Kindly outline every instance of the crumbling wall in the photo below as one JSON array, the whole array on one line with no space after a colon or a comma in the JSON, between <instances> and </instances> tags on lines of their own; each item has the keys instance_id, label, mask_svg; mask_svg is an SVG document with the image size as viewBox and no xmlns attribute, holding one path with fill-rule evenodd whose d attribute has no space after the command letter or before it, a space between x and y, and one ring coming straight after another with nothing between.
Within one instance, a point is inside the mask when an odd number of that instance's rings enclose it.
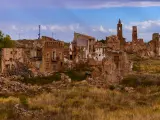
<instances>
[{"instance_id":1,"label":"crumbling wall","mask_svg":"<svg viewBox=\"0 0 160 120\"><path fill-rule=\"evenodd\" d=\"M94 66L94 62L92 62L92 66L93 72L92 70L91 78L86 79L92 84L95 84L99 86L106 86L106 85L119 83L123 78L125 76L131 72L132 70L132 62L128 60L127 54L124 52L116 51L107 51L106 55L108 56L102 60L101 64L95 64Z\"/></svg>"},{"instance_id":2,"label":"crumbling wall","mask_svg":"<svg viewBox=\"0 0 160 120\"><path fill-rule=\"evenodd\" d=\"M120 50L120 41L117 36L114 35L112 36L107 37L106 44L106 48L112 50Z\"/></svg>"}]
</instances>

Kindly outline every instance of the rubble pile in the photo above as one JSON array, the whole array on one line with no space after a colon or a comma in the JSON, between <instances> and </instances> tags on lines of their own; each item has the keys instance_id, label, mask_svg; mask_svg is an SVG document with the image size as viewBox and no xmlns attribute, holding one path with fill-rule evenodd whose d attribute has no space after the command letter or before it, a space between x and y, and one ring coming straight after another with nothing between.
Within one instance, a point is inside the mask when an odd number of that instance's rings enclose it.
<instances>
[{"instance_id":1,"label":"rubble pile","mask_svg":"<svg viewBox=\"0 0 160 120\"><path fill-rule=\"evenodd\" d=\"M23 94L30 92L36 92L34 93L39 92L39 90L42 88L39 86L35 86L37 85L31 86L33 85L27 85L17 81L11 81L10 79L6 78L0 78L0 94L2 94L9 95L7 94L11 95L24 93Z\"/></svg>"},{"instance_id":2,"label":"rubble pile","mask_svg":"<svg viewBox=\"0 0 160 120\"><path fill-rule=\"evenodd\" d=\"M61 80L56 82L57 81L53 81L52 83L44 85L39 86L37 85L25 84L21 82L20 81L24 79L23 77L19 76L11 76L7 78L1 77L0 78L0 94L5 95L9 95L22 94L20 93L25 94L37 94L44 91L52 91L53 89L64 88L68 86L71 82L71 78L63 73L61 73Z\"/></svg>"},{"instance_id":3,"label":"rubble pile","mask_svg":"<svg viewBox=\"0 0 160 120\"><path fill-rule=\"evenodd\" d=\"M71 83L71 78L63 73L61 73L61 81L65 82L66 83Z\"/></svg>"},{"instance_id":4,"label":"rubble pile","mask_svg":"<svg viewBox=\"0 0 160 120\"><path fill-rule=\"evenodd\" d=\"M5 77L8 76L19 75L27 77L32 77L33 75L33 73L26 64L24 64L18 61L15 61L16 67L13 68L9 70L7 69L5 73L4 71L4 75Z\"/></svg>"},{"instance_id":5,"label":"rubble pile","mask_svg":"<svg viewBox=\"0 0 160 120\"><path fill-rule=\"evenodd\" d=\"M89 77L88 79L87 77L87 82L90 84L95 86L99 88L108 88L108 84L109 85L107 81L105 79L101 79L100 77L93 78L95 79Z\"/></svg>"}]
</instances>

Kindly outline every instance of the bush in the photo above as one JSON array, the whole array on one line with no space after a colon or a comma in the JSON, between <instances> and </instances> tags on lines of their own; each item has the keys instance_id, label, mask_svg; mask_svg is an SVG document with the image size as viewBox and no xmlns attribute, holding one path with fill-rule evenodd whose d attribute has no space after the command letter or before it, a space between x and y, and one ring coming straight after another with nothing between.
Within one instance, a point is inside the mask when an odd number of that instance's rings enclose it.
<instances>
[{"instance_id":1,"label":"bush","mask_svg":"<svg viewBox=\"0 0 160 120\"><path fill-rule=\"evenodd\" d=\"M79 71L68 71L64 73L69 76L72 80L77 81L85 80L87 76L85 72Z\"/></svg>"},{"instance_id":2,"label":"bush","mask_svg":"<svg viewBox=\"0 0 160 120\"><path fill-rule=\"evenodd\" d=\"M160 80L159 82L160 76L152 75L153 74L148 74L146 75L130 75L124 78L121 83L123 85L132 87L145 86L149 86L158 85L156 86L160 85Z\"/></svg>"},{"instance_id":3,"label":"bush","mask_svg":"<svg viewBox=\"0 0 160 120\"><path fill-rule=\"evenodd\" d=\"M131 76L128 76L122 80L121 84L127 86L135 87L139 85L140 85L140 83L137 78L137 77L133 75L129 75Z\"/></svg>"},{"instance_id":4,"label":"bush","mask_svg":"<svg viewBox=\"0 0 160 120\"><path fill-rule=\"evenodd\" d=\"M140 64L136 63L134 63L133 66L132 70L135 71L140 71L141 69L140 68Z\"/></svg>"},{"instance_id":5,"label":"bush","mask_svg":"<svg viewBox=\"0 0 160 120\"><path fill-rule=\"evenodd\" d=\"M114 85L110 85L109 88L110 90L114 90L116 87Z\"/></svg>"},{"instance_id":6,"label":"bush","mask_svg":"<svg viewBox=\"0 0 160 120\"><path fill-rule=\"evenodd\" d=\"M26 78L20 81L25 83L27 84L30 84L35 85L33 84L42 85L52 83L53 81L57 81L61 79L61 77L60 73L57 73L51 76L45 77L40 77L30 78Z\"/></svg>"},{"instance_id":7,"label":"bush","mask_svg":"<svg viewBox=\"0 0 160 120\"><path fill-rule=\"evenodd\" d=\"M28 100L26 96L20 96L19 99L20 102L23 106L28 107Z\"/></svg>"}]
</instances>

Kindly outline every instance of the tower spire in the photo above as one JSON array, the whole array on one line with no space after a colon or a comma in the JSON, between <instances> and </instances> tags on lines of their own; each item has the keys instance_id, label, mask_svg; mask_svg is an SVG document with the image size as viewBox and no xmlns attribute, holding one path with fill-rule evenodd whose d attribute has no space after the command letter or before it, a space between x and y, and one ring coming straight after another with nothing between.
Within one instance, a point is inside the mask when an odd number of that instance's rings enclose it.
<instances>
[{"instance_id":1,"label":"tower spire","mask_svg":"<svg viewBox=\"0 0 160 120\"><path fill-rule=\"evenodd\" d=\"M38 39L40 39L41 35L41 25L39 25L39 30Z\"/></svg>"},{"instance_id":2,"label":"tower spire","mask_svg":"<svg viewBox=\"0 0 160 120\"><path fill-rule=\"evenodd\" d=\"M120 18L118 23L121 24L121 21Z\"/></svg>"}]
</instances>

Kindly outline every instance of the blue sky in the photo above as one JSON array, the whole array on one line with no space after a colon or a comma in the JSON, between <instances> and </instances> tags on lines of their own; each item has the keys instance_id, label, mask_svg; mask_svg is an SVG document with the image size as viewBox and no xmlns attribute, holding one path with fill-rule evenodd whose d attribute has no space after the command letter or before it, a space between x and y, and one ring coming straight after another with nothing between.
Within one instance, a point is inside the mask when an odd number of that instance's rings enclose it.
<instances>
[{"instance_id":1,"label":"blue sky","mask_svg":"<svg viewBox=\"0 0 160 120\"><path fill-rule=\"evenodd\" d=\"M157 32L159 33L160 29L160 17L159 13L160 9L160 2L157 0L152 0L152 2L148 0L87 0L80 0L82 1L76 0L1 0L0 15L1 15L0 20L0 29L6 34L11 35L12 39L19 39L19 37L22 39L33 39L38 38L38 25L41 24L41 35L52 36L53 31L53 38L60 39L66 41L73 41L73 35L74 31L90 35L95 37L98 39L103 39L107 36L116 34L116 26L119 18L122 20L124 37L129 41L131 41L131 33L132 33L131 29L133 25L138 26L138 33L139 38L144 38L145 42L151 40L152 33Z\"/></svg>"}]
</instances>

